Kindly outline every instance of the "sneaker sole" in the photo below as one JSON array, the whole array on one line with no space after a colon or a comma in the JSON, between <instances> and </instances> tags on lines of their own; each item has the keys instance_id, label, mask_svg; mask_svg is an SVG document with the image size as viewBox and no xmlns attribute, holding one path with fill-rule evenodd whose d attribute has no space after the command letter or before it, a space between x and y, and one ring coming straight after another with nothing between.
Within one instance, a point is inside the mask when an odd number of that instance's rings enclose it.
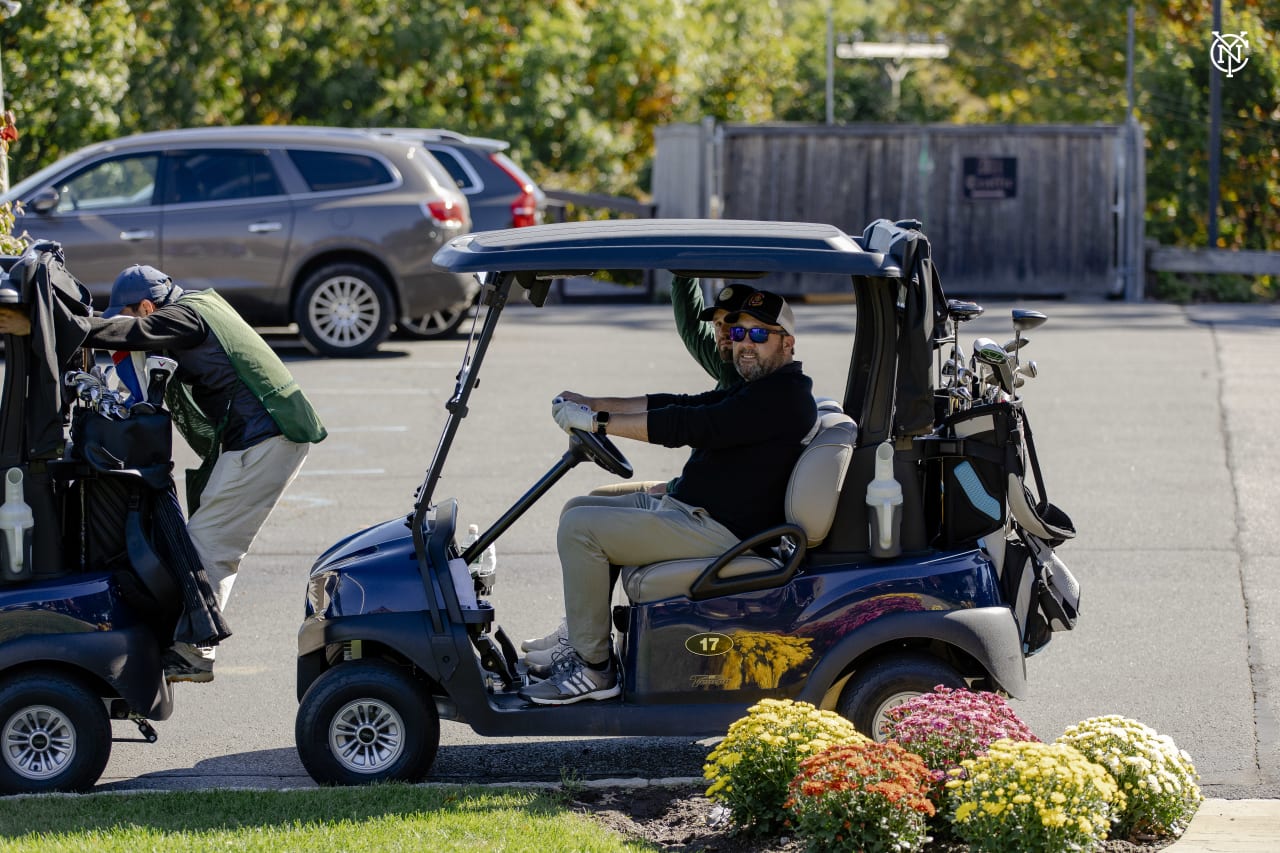
<instances>
[{"instance_id":1,"label":"sneaker sole","mask_svg":"<svg viewBox=\"0 0 1280 853\"><path fill-rule=\"evenodd\" d=\"M174 674L166 674L165 679L167 683L208 683L214 680L214 674L211 670L210 672Z\"/></svg>"},{"instance_id":2,"label":"sneaker sole","mask_svg":"<svg viewBox=\"0 0 1280 853\"><path fill-rule=\"evenodd\" d=\"M594 700L602 700L616 697L621 694L621 686L619 684L612 687L586 693L577 696L558 699L540 698L529 696L524 696L527 700L540 705L566 705L589 699Z\"/></svg>"}]
</instances>

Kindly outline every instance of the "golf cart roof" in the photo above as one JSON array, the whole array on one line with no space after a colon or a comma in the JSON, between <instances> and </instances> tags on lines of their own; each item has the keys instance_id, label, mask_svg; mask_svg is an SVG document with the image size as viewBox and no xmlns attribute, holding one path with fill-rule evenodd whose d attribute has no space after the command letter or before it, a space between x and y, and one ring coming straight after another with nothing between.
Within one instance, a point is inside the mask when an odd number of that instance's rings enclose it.
<instances>
[{"instance_id":1,"label":"golf cart roof","mask_svg":"<svg viewBox=\"0 0 1280 853\"><path fill-rule=\"evenodd\" d=\"M902 273L894 257L864 250L855 239L832 225L810 223L693 219L640 219L560 223L470 234L453 239L434 256L434 264L458 273L491 271L532 272L539 278L552 278L608 269L668 270L696 275L746 277L776 272L817 273L896 278Z\"/></svg>"}]
</instances>

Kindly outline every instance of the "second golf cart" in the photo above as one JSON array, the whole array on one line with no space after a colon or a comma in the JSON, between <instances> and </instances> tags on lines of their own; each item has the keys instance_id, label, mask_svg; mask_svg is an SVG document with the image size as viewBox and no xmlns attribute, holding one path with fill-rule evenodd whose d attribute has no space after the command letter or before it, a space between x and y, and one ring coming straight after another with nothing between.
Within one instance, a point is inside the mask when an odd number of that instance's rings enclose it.
<instances>
[{"instance_id":1,"label":"second golf cart","mask_svg":"<svg viewBox=\"0 0 1280 853\"><path fill-rule=\"evenodd\" d=\"M946 301L919 223L878 220L856 238L828 225L710 220L634 220L550 225L461 236L435 256L450 271L483 275L483 327L468 345L440 440L410 513L347 537L320 556L311 570L298 654L296 742L306 770L322 785L422 779L434 761L442 718L460 720L487 736L718 735L760 698L790 698L837 710L870 735L880 731L886 710L939 684L1024 693L1026 657L1074 621L1075 586L1051 549L1074 533L1063 513L1025 488L1027 451L1013 352L999 365L963 356L957 325L981 308ZM821 407L816 428L792 474L784 526L761 531L715 559L682 560L621 568L621 602L613 609L623 693L615 699L550 708L529 704L517 694L530 677L498 621L485 578L467 569L572 467L586 460L627 478L632 466L606 437L573 430L567 451L475 541L461 546L455 499L434 494L505 306L519 288L541 309L554 279L604 269L664 270L706 278L753 278L777 272L841 276L857 302L850 369L841 400Z\"/></svg>"}]
</instances>

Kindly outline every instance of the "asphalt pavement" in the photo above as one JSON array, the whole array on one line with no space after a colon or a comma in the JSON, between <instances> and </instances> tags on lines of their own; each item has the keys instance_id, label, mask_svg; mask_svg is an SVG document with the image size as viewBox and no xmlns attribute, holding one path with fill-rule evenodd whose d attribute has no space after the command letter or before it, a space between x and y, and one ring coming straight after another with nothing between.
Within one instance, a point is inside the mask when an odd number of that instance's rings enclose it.
<instances>
[{"instance_id":1,"label":"asphalt pavement","mask_svg":"<svg viewBox=\"0 0 1280 853\"><path fill-rule=\"evenodd\" d=\"M1280 845L1280 546L1280 459L1269 434L1280 419L1280 307L1027 301L1050 317L1021 355L1037 361L1040 375L1023 388L1051 498L1071 515L1080 535L1058 551L1083 586L1081 621L1027 663L1030 690L1012 706L1042 739L1052 740L1069 724L1104 713L1132 717L1173 738L1195 761L1208 802L1178 850L1271 850ZM376 357L350 361L312 358L287 334L270 336L330 428L246 558L227 613L234 635L220 651L213 684L177 686L173 718L157 724L159 743L141 744L131 724L115 722L118 742L98 790L311 787L293 746L294 656L307 569L318 554L348 532L407 513L437 441L466 341L389 342ZM679 345L668 306L575 304L511 308L494 343L437 495L459 498L462 523L489 524L560 457L565 440L549 416L548 399L563 389L610 395L704 390L710 382ZM699 777L708 744L680 738L483 739L461 724L446 722L432 782L554 782L563 778L648 780ZM563 501L611 479L601 469L579 466L498 542L497 620L515 638L546 633L563 613L554 543L554 522ZM798 305L798 354L820 395L840 397L844 388L855 310L853 305ZM680 468L681 451L627 442L624 448L642 479L662 479ZM986 314L962 328L962 335L1008 339L1010 302L988 302ZM182 447L179 468L194 461Z\"/></svg>"}]
</instances>

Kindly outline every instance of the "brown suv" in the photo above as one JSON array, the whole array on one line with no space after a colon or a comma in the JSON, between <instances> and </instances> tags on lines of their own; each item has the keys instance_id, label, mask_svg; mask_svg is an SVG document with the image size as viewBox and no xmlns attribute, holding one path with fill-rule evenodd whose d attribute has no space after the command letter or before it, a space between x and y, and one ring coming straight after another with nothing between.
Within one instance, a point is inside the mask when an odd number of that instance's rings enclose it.
<instances>
[{"instance_id":1,"label":"brown suv","mask_svg":"<svg viewBox=\"0 0 1280 853\"><path fill-rule=\"evenodd\" d=\"M15 185L1 200L20 201L23 211L13 230L63 244L70 268L103 303L115 276L125 267L139 262L161 268L188 289L215 288L251 323L264 326L296 322L305 340L319 353L336 356L365 354L380 345L396 322L410 334L415 317L468 306L478 287L474 279L437 269L429 260L440 246L471 228L468 204L438 163L416 143L352 129L300 127L219 127L145 133L83 148Z\"/></svg>"}]
</instances>

